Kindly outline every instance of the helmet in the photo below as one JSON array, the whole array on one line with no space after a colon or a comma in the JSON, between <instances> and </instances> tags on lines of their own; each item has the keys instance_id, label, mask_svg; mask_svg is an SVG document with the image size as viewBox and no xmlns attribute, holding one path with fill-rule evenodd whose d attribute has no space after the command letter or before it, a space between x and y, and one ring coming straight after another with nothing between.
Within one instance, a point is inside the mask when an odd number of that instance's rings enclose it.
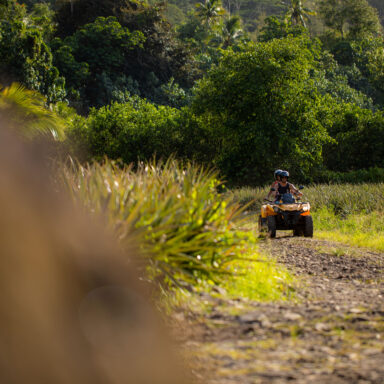
<instances>
[{"instance_id":1,"label":"helmet","mask_svg":"<svg viewBox=\"0 0 384 384\"><path fill-rule=\"evenodd\" d=\"M287 177L288 179L289 175L289 172L287 171L281 171L279 175L281 177Z\"/></svg>"},{"instance_id":2,"label":"helmet","mask_svg":"<svg viewBox=\"0 0 384 384\"><path fill-rule=\"evenodd\" d=\"M277 179L277 177L281 175L281 172L284 172L280 169L278 169L274 171L274 178Z\"/></svg>"}]
</instances>

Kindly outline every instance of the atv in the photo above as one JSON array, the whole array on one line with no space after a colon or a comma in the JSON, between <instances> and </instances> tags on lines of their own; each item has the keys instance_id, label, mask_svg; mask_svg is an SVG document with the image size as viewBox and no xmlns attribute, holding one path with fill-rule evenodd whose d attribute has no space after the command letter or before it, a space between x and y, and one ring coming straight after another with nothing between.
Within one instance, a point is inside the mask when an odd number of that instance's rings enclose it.
<instances>
[{"instance_id":1,"label":"atv","mask_svg":"<svg viewBox=\"0 0 384 384\"><path fill-rule=\"evenodd\" d=\"M293 236L298 236L313 237L313 221L310 212L310 204L307 202L302 202L299 198L295 199L293 195L287 192L286 194L282 195L279 201L272 201L265 199L266 203L261 206L261 213L259 217L259 230L260 234L267 232L270 238L276 238L276 230L293 230ZM300 187L301 190L304 187Z\"/></svg>"}]
</instances>

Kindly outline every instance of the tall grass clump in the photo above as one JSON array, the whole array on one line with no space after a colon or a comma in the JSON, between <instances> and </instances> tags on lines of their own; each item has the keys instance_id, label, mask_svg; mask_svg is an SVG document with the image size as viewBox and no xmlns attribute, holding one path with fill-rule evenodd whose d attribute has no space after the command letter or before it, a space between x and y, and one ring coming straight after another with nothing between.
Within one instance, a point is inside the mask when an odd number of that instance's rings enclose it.
<instances>
[{"instance_id":1,"label":"tall grass clump","mask_svg":"<svg viewBox=\"0 0 384 384\"><path fill-rule=\"evenodd\" d=\"M316 180L318 184L322 183L329 184L343 184L347 183L354 184L371 183L384 182L384 169L377 167L371 167L371 168L352 171L346 172L324 171L320 175L316 176Z\"/></svg>"},{"instance_id":2,"label":"tall grass clump","mask_svg":"<svg viewBox=\"0 0 384 384\"><path fill-rule=\"evenodd\" d=\"M227 194L233 202L240 204L242 206L247 205L248 209L253 210L259 210L264 198L266 197L268 193L269 187L258 187L254 188L250 187L244 187L229 191Z\"/></svg>"},{"instance_id":3,"label":"tall grass clump","mask_svg":"<svg viewBox=\"0 0 384 384\"><path fill-rule=\"evenodd\" d=\"M312 209L315 211L325 207L333 211L335 214L343 216L355 213L365 212L368 213L376 211L384 211L384 198L383 193L384 183L380 183L372 184L366 183L357 185L351 184L321 184L311 186L304 190L305 197L311 202Z\"/></svg>"},{"instance_id":4,"label":"tall grass clump","mask_svg":"<svg viewBox=\"0 0 384 384\"><path fill-rule=\"evenodd\" d=\"M216 281L221 275L230 273L226 267L231 262L240 257L254 240L249 233L236 230L236 222L240 217L242 209L228 198L222 198L217 191L221 186L216 173L190 164L181 165L172 159L162 164L151 163L138 165L137 169L127 166L121 168L108 160L102 165L97 163L83 167L79 165L64 168L64 181L73 198L92 212L104 215L122 245L132 235L139 236L145 254L156 271L170 282L177 283L178 279L183 281L194 282L201 280Z\"/></svg>"}]
</instances>

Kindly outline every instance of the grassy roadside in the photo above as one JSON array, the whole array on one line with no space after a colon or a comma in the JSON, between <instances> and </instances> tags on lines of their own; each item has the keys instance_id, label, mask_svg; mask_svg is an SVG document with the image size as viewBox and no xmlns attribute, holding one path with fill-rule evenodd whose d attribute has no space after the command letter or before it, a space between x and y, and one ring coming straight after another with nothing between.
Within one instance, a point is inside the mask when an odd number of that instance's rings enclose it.
<instances>
[{"instance_id":1,"label":"grassy roadside","mask_svg":"<svg viewBox=\"0 0 384 384\"><path fill-rule=\"evenodd\" d=\"M195 285L193 292L181 289L169 291L164 291L160 301L160 305L161 311L167 314L174 314L175 312L190 313L194 315L199 314L204 317L208 313L218 310L231 315L237 315L248 311L254 301L261 302L285 302L291 300L296 300L296 296L295 291L297 283L293 276L284 268L276 263L269 255L262 256L257 248L250 253L252 258L234 261L231 265L229 269L231 273L222 280L220 284L215 286L204 284Z\"/></svg>"},{"instance_id":2,"label":"grassy roadside","mask_svg":"<svg viewBox=\"0 0 384 384\"><path fill-rule=\"evenodd\" d=\"M329 185L323 184L310 186L304 189L305 199L310 200L315 230L315 237L322 239L344 243L350 245L369 248L379 251L384 251L384 210L383 183L354 185L350 184L341 184ZM251 210L257 212L268 191L268 187L263 188L243 188L229 192L232 199L240 204L250 204Z\"/></svg>"},{"instance_id":3,"label":"grassy roadside","mask_svg":"<svg viewBox=\"0 0 384 384\"><path fill-rule=\"evenodd\" d=\"M291 274L281 266L277 266L273 259L268 256L261 255L256 248L253 253L253 258L241 260L239 260L231 266L232 275L223 283L223 287L231 298L241 297L252 300L261 301L288 300L293 292L292 287L294 280ZM258 256L257 260L254 256Z\"/></svg>"},{"instance_id":4,"label":"grassy roadside","mask_svg":"<svg viewBox=\"0 0 384 384\"><path fill-rule=\"evenodd\" d=\"M384 216L382 212L360 213L352 214L344 218L339 217L333 212L324 208L314 213L314 224L316 229L315 236L318 238L339 242L354 246L370 248L379 251L384 251Z\"/></svg>"}]
</instances>

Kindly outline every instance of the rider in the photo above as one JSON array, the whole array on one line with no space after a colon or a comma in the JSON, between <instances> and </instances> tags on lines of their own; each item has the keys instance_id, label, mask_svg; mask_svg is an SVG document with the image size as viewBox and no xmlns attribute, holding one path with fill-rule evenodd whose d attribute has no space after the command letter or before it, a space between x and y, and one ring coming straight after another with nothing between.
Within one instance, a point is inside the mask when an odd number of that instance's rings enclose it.
<instances>
[{"instance_id":1,"label":"rider","mask_svg":"<svg viewBox=\"0 0 384 384\"><path fill-rule=\"evenodd\" d=\"M284 172L280 169L278 169L274 171L274 179L275 179L271 186L270 190L267 196L267 200L269 200L272 195L275 194L276 189L277 191L279 180L280 182L280 176L281 172Z\"/></svg>"},{"instance_id":2,"label":"rider","mask_svg":"<svg viewBox=\"0 0 384 384\"><path fill-rule=\"evenodd\" d=\"M281 171L280 174L280 181L278 181L275 196L275 201L279 201L281 198L281 196L287 193L291 193L301 198L302 194L293 184L289 183L288 184L289 172L287 171Z\"/></svg>"}]
</instances>

